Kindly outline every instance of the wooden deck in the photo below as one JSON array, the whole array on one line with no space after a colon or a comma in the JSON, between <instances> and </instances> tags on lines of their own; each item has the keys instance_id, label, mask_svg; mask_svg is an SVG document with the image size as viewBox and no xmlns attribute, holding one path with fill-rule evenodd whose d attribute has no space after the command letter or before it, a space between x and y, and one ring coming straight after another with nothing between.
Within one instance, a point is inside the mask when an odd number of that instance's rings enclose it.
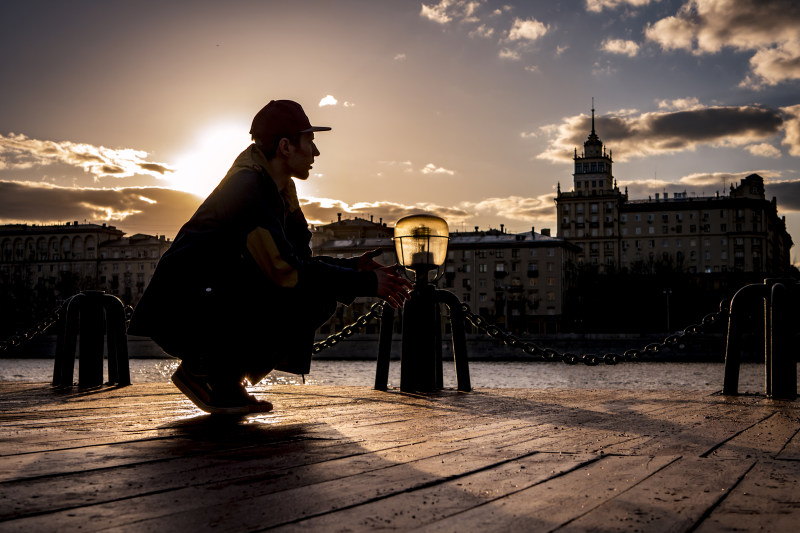
<instances>
[{"instance_id":1,"label":"wooden deck","mask_svg":"<svg viewBox=\"0 0 800 533\"><path fill-rule=\"evenodd\" d=\"M91 391L54 391L46 384L1 383L0 392L0 532L15 531L253 531L269 529L315 531L420 530L429 531L798 531L800 508L800 402L779 402L753 396L727 398L716 394L666 391L556 390L493 389L418 396L353 387L273 386L265 392L277 407L272 414L231 419L203 415L169 384L144 384Z\"/></svg>"}]
</instances>

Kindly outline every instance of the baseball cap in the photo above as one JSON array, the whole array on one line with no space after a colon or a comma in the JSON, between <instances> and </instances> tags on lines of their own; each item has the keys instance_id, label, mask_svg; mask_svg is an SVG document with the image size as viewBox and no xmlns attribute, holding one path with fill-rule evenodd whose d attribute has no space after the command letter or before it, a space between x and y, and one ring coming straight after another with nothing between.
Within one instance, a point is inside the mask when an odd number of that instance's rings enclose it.
<instances>
[{"instance_id":1,"label":"baseball cap","mask_svg":"<svg viewBox=\"0 0 800 533\"><path fill-rule=\"evenodd\" d=\"M323 131L330 131L331 127L312 126L307 116L299 103L289 100L272 100L257 113L253 120L250 132L253 138L268 143L280 137L294 134Z\"/></svg>"}]
</instances>

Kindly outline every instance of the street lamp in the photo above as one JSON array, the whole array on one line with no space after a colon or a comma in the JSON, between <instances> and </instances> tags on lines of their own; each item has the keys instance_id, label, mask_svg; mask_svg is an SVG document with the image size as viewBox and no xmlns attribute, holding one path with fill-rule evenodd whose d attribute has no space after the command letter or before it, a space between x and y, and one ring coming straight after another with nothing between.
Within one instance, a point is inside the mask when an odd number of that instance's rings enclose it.
<instances>
[{"instance_id":1,"label":"street lamp","mask_svg":"<svg viewBox=\"0 0 800 533\"><path fill-rule=\"evenodd\" d=\"M443 389L441 349L441 322L439 318L439 304L445 304L449 308L458 391L471 391L466 348L463 305L452 292L437 289L433 283L442 275L441 269L446 259L449 231L445 219L431 215L411 215L396 222L394 240L399 264L405 268L407 277L410 270L414 273L414 287L403 309L403 323L400 389L405 392L430 392ZM388 367L391 344L391 326L394 315L392 308L385 304L381 327L381 335L375 388L385 391L388 378Z\"/></svg>"},{"instance_id":2,"label":"street lamp","mask_svg":"<svg viewBox=\"0 0 800 533\"><path fill-rule=\"evenodd\" d=\"M672 293L672 289L668 288L663 289L663 293L666 297L666 328L668 334L670 331L670 296Z\"/></svg>"}]
</instances>

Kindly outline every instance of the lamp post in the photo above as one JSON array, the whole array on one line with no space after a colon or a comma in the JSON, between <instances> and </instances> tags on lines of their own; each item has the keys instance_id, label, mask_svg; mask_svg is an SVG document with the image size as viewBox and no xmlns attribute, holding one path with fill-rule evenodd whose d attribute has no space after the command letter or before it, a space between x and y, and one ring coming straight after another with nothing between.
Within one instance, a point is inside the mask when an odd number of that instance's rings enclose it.
<instances>
[{"instance_id":1,"label":"lamp post","mask_svg":"<svg viewBox=\"0 0 800 533\"><path fill-rule=\"evenodd\" d=\"M409 271L413 273L414 288L403 310L403 323L400 389L405 392L431 392L443 389L441 350L441 328L439 305L444 303L449 308L458 391L471 391L467 358L463 308L457 297L449 291L436 289L434 283L442 274L441 268L445 262L449 235L447 223L442 218L430 215L412 215L401 219L396 224L394 238L398 261L405 269L410 280ZM385 334L393 319L393 312L389 306L384 306L378 361L378 371L375 388L385 390L388 377L388 366L391 336Z\"/></svg>"},{"instance_id":2,"label":"lamp post","mask_svg":"<svg viewBox=\"0 0 800 533\"><path fill-rule=\"evenodd\" d=\"M663 293L666 297L666 328L668 334L670 331L670 296L672 293L672 289L668 288L663 290Z\"/></svg>"}]
</instances>

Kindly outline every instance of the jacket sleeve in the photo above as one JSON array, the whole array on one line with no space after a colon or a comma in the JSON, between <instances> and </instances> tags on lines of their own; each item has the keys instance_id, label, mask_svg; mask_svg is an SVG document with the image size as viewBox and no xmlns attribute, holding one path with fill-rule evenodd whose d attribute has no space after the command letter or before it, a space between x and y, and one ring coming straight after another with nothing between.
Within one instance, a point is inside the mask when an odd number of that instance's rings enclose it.
<instances>
[{"instance_id":1,"label":"jacket sleeve","mask_svg":"<svg viewBox=\"0 0 800 533\"><path fill-rule=\"evenodd\" d=\"M298 215L303 220L302 213L296 211L284 216L286 207L274 184L268 176L243 171L240 176L232 176L230 202L225 208L237 213L238 222L244 230L246 251L269 282L279 288L302 291L311 294L347 302L358 296L371 296L377 293L377 278L374 272L355 270L355 263L333 264L311 256L307 244L292 231L287 232L287 221Z\"/></svg>"}]
</instances>

